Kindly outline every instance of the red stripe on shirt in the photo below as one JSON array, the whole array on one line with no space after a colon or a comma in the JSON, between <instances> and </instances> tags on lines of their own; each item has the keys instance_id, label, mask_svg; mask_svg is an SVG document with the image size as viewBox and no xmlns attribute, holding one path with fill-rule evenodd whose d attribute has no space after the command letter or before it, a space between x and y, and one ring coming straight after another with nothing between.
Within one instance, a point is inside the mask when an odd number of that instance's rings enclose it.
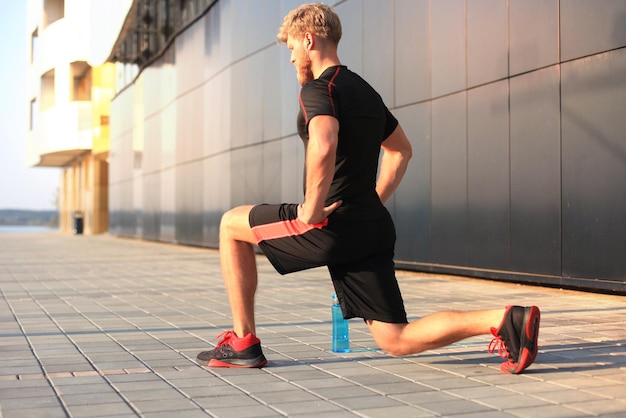
<instances>
[{"instance_id":1,"label":"red stripe on shirt","mask_svg":"<svg viewBox=\"0 0 626 418\"><path fill-rule=\"evenodd\" d=\"M335 108L334 100L332 94L332 88L335 77L336 78L340 71L341 67L337 67L337 68L328 85L328 90L331 106L332 106L333 116L337 116Z\"/></svg>"},{"instance_id":2,"label":"red stripe on shirt","mask_svg":"<svg viewBox=\"0 0 626 418\"><path fill-rule=\"evenodd\" d=\"M330 102L332 109L333 116L337 117L334 100L332 94L332 87L334 80L340 72L341 67L337 67L336 71L331 78L328 85L328 91ZM307 112L302 99L302 88L299 94L299 101L301 109L302 109L305 120L305 124L308 125L309 119Z\"/></svg>"},{"instance_id":3,"label":"red stripe on shirt","mask_svg":"<svg viewBox=\"0 0 626 418\"><path fill-rule=\"evenodd\" d=\"M299 94L299 98L300 106L302 110L305 120L305 124L309 125L308 124L308 115L302 99L302 89L301 89Z\"/></svg>"},{"instance_id":4,"label":"red stripe on shirt","mask_svg":"<svg viewBox=\"0 0 626 418\"><path fill-rule=\"evenodd\" d=\"M289 220L260 225L252 227L251 229L258 243L262 241L294 236L302 235L305 233L314 229L320 229L328 224L328 219L325 219L322 223L314 224L306 224L296 219L292 220Z\"/></svg>"}]
</instances>

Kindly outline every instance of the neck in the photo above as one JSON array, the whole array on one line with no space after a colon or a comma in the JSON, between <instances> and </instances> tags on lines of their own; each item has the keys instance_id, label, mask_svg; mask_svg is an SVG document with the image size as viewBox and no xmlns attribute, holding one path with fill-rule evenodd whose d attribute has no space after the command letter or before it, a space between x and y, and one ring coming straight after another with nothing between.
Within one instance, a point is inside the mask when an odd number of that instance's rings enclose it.
<instances>
[{"instance_id":1,"label":"neck","mask_svg":"<svg viewBox=\"0 0 626 418\"><path fill-rule=\"evenodd\" d=\"M316 57L314 56L313 51L311 52L312 70L313 74L316 79L328 68L333 66L342 65L337 55L336 50L333 49L332 51L326 52L321 51L315 55L319 55Z\"/></svg>"}]
</instances>

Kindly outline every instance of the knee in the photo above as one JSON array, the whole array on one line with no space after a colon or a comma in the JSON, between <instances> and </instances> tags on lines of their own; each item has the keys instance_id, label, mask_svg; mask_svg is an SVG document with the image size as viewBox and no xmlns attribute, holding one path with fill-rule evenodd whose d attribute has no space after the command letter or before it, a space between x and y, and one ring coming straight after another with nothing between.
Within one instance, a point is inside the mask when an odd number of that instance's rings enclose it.
<instances>
[{"instance_id":1,"label":"knee","mask_svg":"<svg viewBox=\"0 0 626 418\"><path fill-rule=\"evenodd\" d=\"M241 226L242 222L246 221L245 226L247 226L247 217L245 220L239 208L234 208L229 210L222 215L220 222L220 236L230 236L234 234Z\"/></svg>"},{"instance_id":2,"label":"knee","mask_svg":"<svg viewBox=\"0 0 626 418\"><path fill-rule=\"evenodd\" d=\"M373 336L379 348L393 356L403 356L412 354L416 354L415 350L411 347L411 344L407 344L404 337L404 324L387 324L384 329L380 329L380 322L377 326L370 328Z\"/></svg>"},{"instance_id":3,"label":"knee","mask_svg":"<svg viewBox=\"0 0 626 418\"><path fill-rule=\"evenodd\" d=\"M241 206L232 209L224 213L221 218L219 233L220 241L229 241L233 240L238 241L242 241L255 244L256 242L251 230L249 223L249 214L251 206Z\"/></svg>"},{"instance_id":4,"label":"knee","mask_svg":"<svg viewBox=\"0 0 626 418\"><path fill-rule=\"evenodd\" d=\"M379 344L380 348L392 356L397 357L409 355L414 353L407 350L397 341L396 342L386 341L385 343Z\"/></svg>"},{"instance_id":5,"label":"knee","mask_svg":"<svg viewBox=\"0 0 626 418\"><path fill-rule=\"evenodd\" d=\"M235 209L231 209L223 214L220 220L220 233L226 232L230 227L231 229L234 222L235 215L234 210Z\"/></svg>"},{"instance_id":6,"label":"knee","mask_svg":"<svg viewBox=\"0 0 626 418\"><path fill-rule=\"evenodd\" d=\"M220 220L219 229L219 236L220 242L225 241L223 240L227 239L230 234L228 230L229 230L229 225L231 221L227 211L222 216Z\"/></svg>"}]
</instances>

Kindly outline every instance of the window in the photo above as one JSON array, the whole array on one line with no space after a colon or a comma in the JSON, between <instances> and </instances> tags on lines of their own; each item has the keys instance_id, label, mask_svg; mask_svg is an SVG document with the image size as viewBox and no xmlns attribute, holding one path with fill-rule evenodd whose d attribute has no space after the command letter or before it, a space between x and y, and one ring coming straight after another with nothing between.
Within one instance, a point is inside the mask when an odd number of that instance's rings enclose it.
<instances>
[{"instance_id":1,"label":"window","mask_svg":"<svg viewBox=\"0 0 626 418\"><path fill-rule=\"evenodd\" d=\"M32 99L30 103L30 113L29 128L31 131L34 130L37 124L37 118L38 114L37 103L36 99Z\"/></svg>"},{"instance_id":2,"label":"window","mask_svg":"<svg viewBox=\"0 0 626 418\"><path fill-rule=\"evenodd\" d=\"M84 61L70 63L71 67L70 70L73 80L71 97L73 101L87 101L91 100L92 74L91 67Z\"/></svg>"},{"instance_id":3,"label":"window","mask_svg":"<svg viewBox=\"0 0 626 418\"><path fill-rule=\"evenodd\" d=\"M56 21L64 17L64 0L44 0L44 12L43 16L44 28Z\"/></svg>"},{"instance_id":4,"label":"window","mask_svg":"<svg viewBox=\"0 0 626 418\"><path fill-rule=\"evenodd\" d=\"M53 69L45 73L41 78L41 110L45 110L50 108L55 105L55 70Z\"/></svg>"},{"instance_id":5,"label":"window","mask_svg":"<svg viewBox=\"0 0 626 418\"><path fill-rule=\"evenodd\" d=\"M31 63L35 63L37 60L39 56L39 44L38 33L38 29L37 29L32 33L31 38L31 53L30 60L31 58Z\"/></svg>"}]
</instances>

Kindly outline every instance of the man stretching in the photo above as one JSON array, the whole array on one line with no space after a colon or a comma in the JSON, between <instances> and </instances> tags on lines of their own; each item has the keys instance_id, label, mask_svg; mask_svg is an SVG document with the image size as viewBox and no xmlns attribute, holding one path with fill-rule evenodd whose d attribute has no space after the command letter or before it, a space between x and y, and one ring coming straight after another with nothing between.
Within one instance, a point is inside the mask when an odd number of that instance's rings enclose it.
<instances>
[{"instance_id":1,"label":"man stretching","mask_svg":"<svg viewBox=\"0 0 626 418\"><path fill-rule=\"evenodd\" d=\"M359 317L364 319L379 347L394 356L414 354L444 346L469 337L491 333L494 337L488 351L498 350L505 361L500 368L504 373L520 373L534 361L537 355L540 312L536 306L527 307L511 306L494 310L436 312L409 323L394 272L395 226L384 204L397 188L406 170L412 152L410 143L397 120L389 111L376 91L359 76L341 64L336 51L342 34L340 19L330 7L320 4L308 4L291 11L285 18L277 36L278 41L287 45L301 85L297 130L305 146L305 192L302 204L279 204L236 207L223 215L220 227L220 259L234 325L234 330L225 332L215 348L198 354L198 363L212 367L263 367L267 362L255 329L254 298L257 287L257 275L254 245L258 245L278 272L283 274L321 266L327 266L345 318ZM377 171L381 148L383 152L378 178Z\"/></svg>"}]
</instances>

